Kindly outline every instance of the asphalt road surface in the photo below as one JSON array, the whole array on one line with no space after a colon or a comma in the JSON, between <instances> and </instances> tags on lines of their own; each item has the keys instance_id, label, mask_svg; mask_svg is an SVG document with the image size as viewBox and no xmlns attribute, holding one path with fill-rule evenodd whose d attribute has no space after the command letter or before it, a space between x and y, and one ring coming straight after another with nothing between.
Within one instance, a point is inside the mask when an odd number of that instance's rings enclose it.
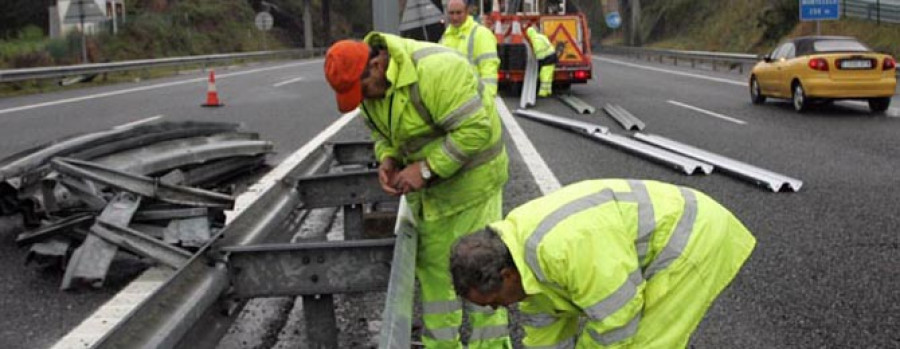
<instances>
[{"instance_id":1,"label":"asphalt road surface","mask_svg":"<svg viewBox=\"0 0 900 349\"><path fill-rule=\"evenodd\" d=\"M606 103L619 104L646 123L645 132L657 134L802 180L804 185L798 193L776 193L720 173L690 176L589 139L525 119L515 119L557 181L563 185L586 179L620 177L661 180L700 189L733 210L758 238L757 249L734 282L714 304L691 341L694 348L900 348L900 267L900 239L895 230L900 227L896 151L900 129L897 97L888 115L872 116L864 104L843 102L822 106L802 115L794 112L787 101L770 101L763 105L750 104L745 76L662 65L613 56L595 57L595 78L589 84L572 86L572 93L598 108L594 115L578 115L556 99L539 99L535 109L565 117L602 124L616 134L630 134L599 110ZM314 137L338 117L333 96L322 76L321 59L270 63L217 70L217 86L225 108L201 109L207 83L202 72L167 79L0 100L0 157L73 133L94 131L161 115L168 119L237 121L274 143L279 153L269 159L273 165ZM99 290L57 291L62 274L43 272L23 265L25 250L16 247L8 235L0 242L0 277L4 279L0 302L0 348L49 348L140 271L140 263L115 264L106 286ZM511 158L511 179L505 191L504 212L540 194L540 187L525 164L526 160L507 137ZM364 134L362 123L354 120L342 134ZM518 97L504 96L509 110L517 109Z\"/></svg>"}]
</instances>

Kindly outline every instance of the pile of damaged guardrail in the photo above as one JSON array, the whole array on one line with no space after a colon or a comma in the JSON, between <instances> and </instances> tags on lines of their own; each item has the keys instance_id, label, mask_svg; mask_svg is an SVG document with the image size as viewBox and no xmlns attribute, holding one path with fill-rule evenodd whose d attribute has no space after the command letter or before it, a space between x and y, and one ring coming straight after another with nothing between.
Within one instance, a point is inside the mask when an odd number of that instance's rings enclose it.
<instances>
[{"instance_id":1,"label":"pile of damaged guardrail","mask_svg":"<svg viewBox=\"0 0 900 349\"><path fill-rule=\"evenodd\" d=\"M258 134L242 131L240 124L219 122L161 121L111 129L67 138L18 153L0 161L0 229L17 231L16 244L30 248L27 260L43 267L60 266L66 270L60 289L68 289L84 284L100 288L116 255L122 251L176 269L185 264L192 255L191 250L206 244L224 222L224 211L232 207L234 200L227 192L228 180L264 166L266 156L274 149L271 142L260 140Z\"/></svg>"}]
</instances>

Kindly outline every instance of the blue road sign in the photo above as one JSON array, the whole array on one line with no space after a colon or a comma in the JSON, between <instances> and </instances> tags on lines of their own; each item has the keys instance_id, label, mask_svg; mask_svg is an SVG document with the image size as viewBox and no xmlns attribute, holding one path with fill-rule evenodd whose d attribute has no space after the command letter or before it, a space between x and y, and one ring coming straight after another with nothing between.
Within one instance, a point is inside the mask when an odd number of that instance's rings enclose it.
<instances>
[{"instance_id":1,"label":"blue road sign","mask_svg":"<svg viewBox=\"0 0 900 349\"><path fill-rule=\"evenodd\" d=\"M837 20L840 16L840 0L800 0L800 21Z\"/></svg>"},{"instance_id":2,"label":"blue road sign","mask_svg":"<svg viewBox=\"0 0 900 349\"><path fill-rule=\"evenodd\" d=\"M607 26L612 29L614 29L618 28L621 24L621 17L618 12L611 12L605 16Z\"/></svg>"}]
</instances>

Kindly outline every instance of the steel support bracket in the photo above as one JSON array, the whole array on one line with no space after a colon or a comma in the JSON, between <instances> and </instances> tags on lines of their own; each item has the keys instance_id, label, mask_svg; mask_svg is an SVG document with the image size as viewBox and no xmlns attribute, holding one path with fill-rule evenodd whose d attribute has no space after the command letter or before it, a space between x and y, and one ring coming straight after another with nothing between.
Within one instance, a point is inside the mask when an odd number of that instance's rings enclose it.
<instances>
[{"instance_id":1,"label":"steel support bracket","mask_svg":"<svg viewBox=\"0 0 900 349\"><path fill-rule=\"evenodd\" d=\"M392 252L394 247L394 238L383 239L286 244L268 244L251 246L222 248L223 252L229 253L228 263L233 287L232 297L243 298L328 294L355 292L382 291L387 288L391 267Z\"/></svg>"},{"instance_id":2,"label":"steel support bracket","mask_svg":"<svg viewBox=\"0 0 900 349\"><path fill-rule=\"evenodd\" d=\"M346 205L380 202L385 201L393 201L398 198L386 194L382 189L378 181L378 174L376 170L369 171L316 175L302 178L297 181L297 190L301 201L306 209L330 207L338 207Z\"/></svg>"}]
</instances>

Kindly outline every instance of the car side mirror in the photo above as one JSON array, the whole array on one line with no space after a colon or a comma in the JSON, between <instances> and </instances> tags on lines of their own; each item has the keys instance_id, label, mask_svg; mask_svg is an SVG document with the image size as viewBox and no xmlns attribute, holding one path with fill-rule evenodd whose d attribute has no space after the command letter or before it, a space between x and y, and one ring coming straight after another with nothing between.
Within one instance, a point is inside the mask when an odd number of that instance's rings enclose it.
<instances>
[{"instance_id":1,"label":"car side mirror","mask_svg":"<svg viewBox=\"0 0 900 349\"><path fill-rule=\"evenodd\" d=\"M771 56L767 54L765 55L761 55L760 54L759 59L767 63L770 63L772 60Z\"/></svg>"}]
</instances>

